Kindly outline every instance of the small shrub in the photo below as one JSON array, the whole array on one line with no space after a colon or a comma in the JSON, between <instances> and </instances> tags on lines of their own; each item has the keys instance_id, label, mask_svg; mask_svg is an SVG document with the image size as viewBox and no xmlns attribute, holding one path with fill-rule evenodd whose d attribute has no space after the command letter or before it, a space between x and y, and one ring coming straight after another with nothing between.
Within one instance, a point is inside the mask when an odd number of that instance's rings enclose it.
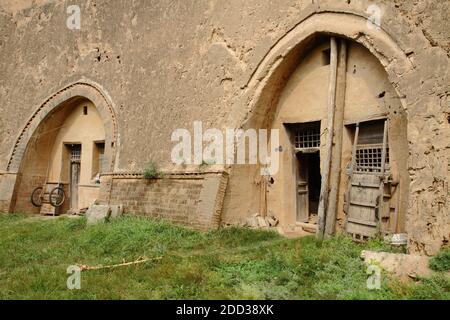
<instances>
[{"instance_id":1,"label":"small shrub","mask_svg":"<svg viewBox=\"0 0 450 320\"><path fill-rule=\"evenodd\" d=\"M200 167L211 166L216 164L216 160L214 159L205 159L207 160L202 160L202 164L201 162Z\"/></svg>"},{"instance_id":2,"label":"small shrub","mask_svg":"<svg viewBox=\"0 0 450 320\"><path fill-rule=\"evenodd\" d=\"M163 177L163 173L159 170L159 168L154 162L150 162L146 167L143 172L144 178L147 179L152 179L161 178Z\"/></svg>"},{"instance_id":3,"label":"small shrub","mask_svg":"<svg viewBox=\"0 0 450 320\"><path fill-rule=\"evenodd\" d=\"M431 269L437 271L450 271L450 249L445 249L440 251L437 255L430 260L430 264L429 264Z\"/></svg>"}]
</instances>

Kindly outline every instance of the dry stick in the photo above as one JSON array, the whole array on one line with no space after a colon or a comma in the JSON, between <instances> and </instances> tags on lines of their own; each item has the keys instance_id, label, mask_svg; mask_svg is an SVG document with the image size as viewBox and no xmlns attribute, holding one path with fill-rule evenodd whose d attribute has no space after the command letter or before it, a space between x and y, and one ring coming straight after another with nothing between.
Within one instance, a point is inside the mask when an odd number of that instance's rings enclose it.
<instances>
[{"instance_id":1,"label":"dry stick","mask_svg":"<svg viewBox=\"0 0 450 320\"><path fill-rule=\"evenodd\" d=\"M341 39L340 43L338 67L337 72L336 99L334 132L335 143L332 152L332 158L330 178L330 190L327 209L326 212L325 235L334 235L336 222L338 196L338 192L340 183L341 169L342 148L344 112L345 102L346 82L347 60L347 48L345 39Z\"/></svg>"},{"instance_id":2,"label":"dry stick","mask_svg":"<svg viewBox=\"0 0 450 320\"><path fill-rule=\"evenodd\" d=\"M81 270L81 271L88 270L93 270L108 269L125 266L134 265L144 263L150 261L160 260L163 258L161 257L158 257L154 258L140 258L137 260L132 262L128 262L119 264L103 266L95 266L93 267L85 265L81 265L79 266Z\"/></svg>"},{"instance_id":3,"label":"dry stick","mask_svg":"<svg viewBox=\"0 0 450 320\"><path fill-rule=\"evenodd\" d=\"M326 210L329 188L329 176L331 160L331 155L333 139L335 106L336 88L337 64L337 52L336 39L332 36L330 39L330 73L328 93L328 123L326 149L326 155L322 177L321 189L318 212L318 217L317 238L322 239L324 234L326 216Z\"/></svg>"}]
</instances>

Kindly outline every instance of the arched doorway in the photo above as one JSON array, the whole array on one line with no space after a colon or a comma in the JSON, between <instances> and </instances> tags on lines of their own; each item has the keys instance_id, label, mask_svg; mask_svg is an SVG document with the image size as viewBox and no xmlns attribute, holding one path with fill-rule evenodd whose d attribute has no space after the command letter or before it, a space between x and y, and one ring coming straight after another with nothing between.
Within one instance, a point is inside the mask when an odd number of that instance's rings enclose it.
<instances>
[{"instance_id":1,"label":"arched doorway","mask_svg":"<svg viewBox=\"0 0 450 320\"><path fill-rule=\"evenodd\" d=\"M407 117L382 65L366 48L357 43L344 38L333 38L336 49L330 48L330 36L324 35L314 37L298 57L298 64L282 89L269 127L280 130L280 144L283 150L279 172L272 177L275 182L268 189L267 208L273 212L277 212L283 224L311 229L320 226L321 210L327 221L322 226L330 234L335 232L336 227L349 233L357 240L363 240L380 232L384 234L404 231L404 220L407 209L409 182L407 167L408 152L407 133ZM333 76L332 68L336 68Z\"/></svg>"},{"instance_id":2,"label":"arched doorway","mask_svg":"<svg viewBox=\"0 0 450 320\"><path fill-rule=\"evenodd\" d=\"M328 117L317 116L317 112L327 113L327 94L329 71L328 63L329 39L333 36L347 40L348 56L358 57L358 51L364 57L370 57L370 68L366 70L364 79L376 81L373 92L367 90L364 94L364 83L357 79L349 79L348 86L354 101L347 100L342 123L342 138L341 165L333 161L340 171L330 167L331 171L341 178L337 184L336 197L336 220L341 228L345 228L344 203L347 183L346 166L351 158L356 123L360 122L396 119L397 126L389 125L390 130L389 135L401 142L392 148L393 153L398 151L397 160L392 166L398 166L401 188L392 189L393 194L389 206L389 215L397 215L397 219L384 219L387 232L401 232L405 230L405 216L408 210L408 202L410 177L407 171L408 146L406 137L407 119L405 112L406 101L401 93L403 86L399 75L412 71L412 65L399 45L385 30L369 28L365 18L354 14L344 13L319 12L315 14L305 16L301 22L277 41L261 61L255 71L248 80L246 94L248 98L246 105L236 112L242 112L241 122L237 126L241 128L278 128L280 132L281 161L278 177L271 177L267 182L259 176L258 168L232 166L227 195L225 199L222 220L228 224L258 212L263 215L272 215L279 219L281 231L289 233L294 229L302 228L300 220L310 216L310 211L298 220L298 175L310 173L302 173L299 161L314 163L315 169L319 161L322 172L325 153L321 149L303 157L312 159L298 159L304 155L295 153L291 128L299 124L319 126L320 143L324 143ZM301 91L304 96L291 99L309 106L308 111L286 107L283 115L283 100L289 100L286 96L290 89L288 83L300 78L298 71L302 63L308 59L313 60L319 65L316 69L313 64L304 66L304 75L309 74L312 78L317 77L319 81L304 81ZM383 102L382 112L359 103L365 99ZM361 118L350 116L355 111L361 110ZM380 229L378 222L374 228L370 228L369 234ZM365 238L367 233L353 234L359 238ZM349 61L346 72L353 72ZM312 208L317 207L317 203L307 203ZM345 101L347 93L339 98ZM377 75L372 75L369 70L376 71ZM267 189L267 196L259 197L259 194L265 194ZM242 193L244 188L251 192ZM311 173L317 177L317 170ZM377 90L385 86L387 90ZM391 181L394 186L399 181ZM365 73L357 71L358 76Z\"/></svg>"},{"instance_id":3,"label":"arched doorway","mask_svg":"<svg viewBox=\"0 0 450 320\"><path fill-rule=\"evenodd\" d=\"M115 116L112 105L96 86L90 83L82 82L68 86L49 98L45 103L38 108L22 131L14 147L8 166L9 172L16 177L9 211L48 214L63 213L69 210L74 211L87 207L98 198L101 188L100 177L102 173L111 172L114 167L117 131ZM62 206L57 208L49 204L49 194L56 186L63 189L67 199ZM37 206L30 201L33 190L41 187L40 196L43 201L42 205Z\"/></svg>"}]
</instances>

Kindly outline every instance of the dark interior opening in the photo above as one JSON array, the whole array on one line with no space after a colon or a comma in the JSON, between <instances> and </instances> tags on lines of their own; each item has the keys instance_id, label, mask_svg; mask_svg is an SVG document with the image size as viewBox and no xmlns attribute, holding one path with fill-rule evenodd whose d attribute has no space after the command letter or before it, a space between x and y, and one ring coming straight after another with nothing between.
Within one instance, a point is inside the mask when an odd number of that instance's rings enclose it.
<instances>
[{"instance_id":1,"label":"dark interior opening","mask_svg":"<svg viewBox=\"0 0 450 320\"><path fill-rule=\"evenodd\" d=\"M310 214L317 214L319 202L321 185L320 162L320 156L319 152L308 154L309 159L308 160L309 182L308 180L309 186L309 202Z\"/></svg>"},{"instance_id":2,"label":"dark interior opening","mask_svg":"<svg viewBox=\"0 0 450 320\"><path fill-rule=\"evenodd\" d=\"M308 188L308 194L309 210L308 215L317 214L318 210L320 196L321 184L320 161L320 152L308 153L303 153L299 152L301 153L297 153L298 165L299 163L300 180L307 182Z\"/></svg>"},{"instance_id":3,"label":"dark interior opening","mask_svg":"<svg viewBox=\"0 0 450 320\"><path fill-rule=\"evenodd\" d=\"M326 49L322 51L322 64L323 66L328 65L330 65L331 55L331 49Z\"/></svg>"}]
</instances>

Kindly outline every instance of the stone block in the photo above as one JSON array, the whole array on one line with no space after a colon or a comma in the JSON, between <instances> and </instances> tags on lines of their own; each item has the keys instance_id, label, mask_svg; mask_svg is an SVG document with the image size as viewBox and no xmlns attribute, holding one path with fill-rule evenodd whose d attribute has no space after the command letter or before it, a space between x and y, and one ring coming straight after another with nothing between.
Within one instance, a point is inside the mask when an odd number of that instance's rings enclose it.
<instances>
[{"instance_id":1,"label":"stone block","mask_svg":"<svg viewBox=\"0 0 450 320\"><path fill-rule=\"evenodd\" d=\"M105 222L110 218L111 212L112 211L110 206L106 205L91 205L87 212L86 211L87 223L88 225L92 225Z\"/></svg>"},{"instance_id":2,"label":"stone block","mask_svg":"<svg viewBox=\"0 0 450 320\"><path fill-rule=\"evenodd\" d=\"M109 219L113 219L118 218L122 216L124 211L123 205L112 205L110 206L111 210L111 213Z\"/></svg>"}]
</instances>

